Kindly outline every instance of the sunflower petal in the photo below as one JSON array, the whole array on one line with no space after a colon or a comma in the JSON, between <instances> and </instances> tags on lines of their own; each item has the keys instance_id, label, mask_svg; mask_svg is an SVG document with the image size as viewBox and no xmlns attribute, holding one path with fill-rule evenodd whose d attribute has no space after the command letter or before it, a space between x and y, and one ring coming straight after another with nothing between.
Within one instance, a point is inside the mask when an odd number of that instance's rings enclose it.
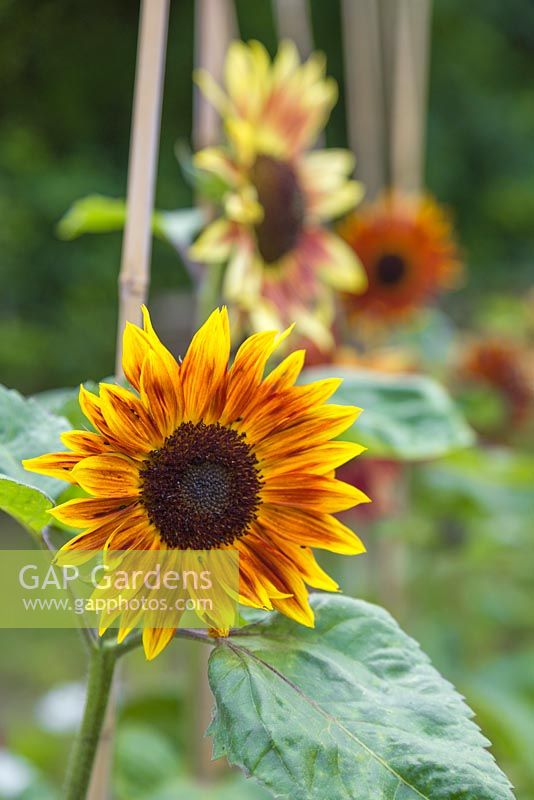
<instances>
[{"instance_id":1,"label":"sunflower petal","mask_svg":"<svg viewBox=\"0 0 534 800\"><path fill-rule=\"evenodd\" d=\"M122 387L110 384L100 384L100 405L107 425L116 440L121 443L121 448L132 455L142 456L161 444L163 439L152 416L145 408L141 400L129 390Z\"/></svg>"},{"instance_id":2,"label":"sunflower petal","mask_svg":"<svg viewBox=\"0 0 534 800\"><path fill-rule=\"evenodd\" d=\"M329 514L308 512L302 509L264 504L261 510L260 520L263 526L273 533L281 541L288 540L299 545L305 545L348 555L357 555L365 552L365 547L356 534L335 517Z\"/></svg>"},{"instance_id":3,"label":"sunflower petal","mask_svg":"<svg viewBox=\"0 0 534 800\"><path fill-rule=\"evenodd\" d=\"M292 326L281 334L276 331L268 331L252 335L240 346L229 374L226 402L221 421L232 422L235 418L244 414L246 409L257 396L257 390L261 383L263 375L268 359L290 333Z\"/></svg>"},{"instance_id":4,"label":"sunflower petal","mask_svg":"<svg viewBox=\"0 0 534 800\"><path fill-rule=\"evenodd\" d=\"M136 496L139 492L139 471L127 458L117 455L104 455L100 456L91 456L78 463L73 470L73 476L81 487L91 494L107 498L120 498Z\"/></svg>"},{"instance_id":5,"label":"sunflower petal","mask_svg":"<svg viewBox=\"0 0 534 800\"><path fill-rule=\"evenodd\" d=\"M286 330L280 333L276 332L268 332L251 337L241 347L231 372L230 377L227 403L223 418L228 422L235 422L238 429L247 427L247 422L257 416L265 408L265 404L271 396L279 397L277 393L271 388L273 384L268 383L270 376L262 382L262 376L268 360L272 354L283 342L293 330L293 326L289 326ZM255 340L251 344L261 344L254 354L254 347L246 347L249 340Z\"/></svg>"},{"instance_id":6,"label":"sunflower petal","mask_svg":"<svg viewBox=\"0 0 534 800\"><path fill-rule=\"evenodd\" d=\"M22 460L22 465L26 470L56 478L72 483L77 483L72 474L72 469L80 461L80 456L76 454L67 452L60 452L58 453L47 454L34 458Z\"/></svg>"},{"instance_id":7,"label":"sunflower petal","mask_svg":"<svg viewBox=\"0 0 534 800\"><path fill-rule=\"evenodd\" d=\"M246 424L247 434L252 441L259 442L268 435L272 435L279 430L284 430L300 417L310 413L316 408L320 407L334 393L341 383L340 379L327 379L303 386L293 387L285 392L271 393L265 398L264 402L254 407L254 411L247 414Z\"/></svg>"},{"instance_id":8,"label":"sunflower petal","mask_svg":"<svg viewBox=\"0 0 534 800\"><path fill-rule=\"evenodd\" d=\"M128 514L114 531L106 543L105 548L106 553L115 551L130 550L138 551L155 549L160 546L161 541L158 533L147 517L145 510L142 507L138 506Z\"/></svg>"},{"instance_id":9,"label":"sunflower petal","mask_svg":"<svg viewBox=\"0 0 534 800\"><path fill-rule=\"evenodd\" d=\"M276 453L280 460L308 446L311 441L318 445L330 440L342 433L353 424L361 412L359 408L329 404L313 411L294 421L289 421L287 427L257 443L256 448L257 455L260 461Z\"/></svg>"},{"instance_id":10,"label":"sunflower petal","mask_svg":"<svg viewBox=\"0 0 534 800\"><path fill-rule=\"evenodd\" d=\"M271 457L260 464L261 472L268 478L293 472L302 471L308 473L325 474L348 462L362 453L366 448L356 443L337 441L332 441L308 449L304 449L282 460L277 457Z\"/></svg>"},{"instance_id":11,"label":"sunflower petal","mask_svg":"<svg viewBox=\"0 0 534 800\"><path fill-rule=\"evenodd\" d=\"M196 69L193 74L193 79L209 102L218 110L221 115L225 115L230 109L228 98L212 77L208 71L203 69Z\"/></svg>"},{"instance_id":12,"label":"sunflower petal","mask_svg":"<svg viewBox=\"0 0 534 800\"><path fill-rule=\"evenodd\" d=\"M207 423L215 421L220 415L224 401L224 394L226 386L226 372L230 351L230 343L229 324L227 311L224 307L222 310L215 310L193 338L181 365L181 372L184 400L184 420L195 422L202 420Z\"/></svg>"},{"instance_id":13,"label":"sunflower petal","mask_svg":"<svg viewBox=\"0 0 534 800\"><path fill-rule=\"evenodd\" d=\"M79 401L82 412L98 431L99 431L107 438L112 436L111 432L107 424L101 409L100 398L90 392L81 384L79 395Z\"/></svg>"},{"instance_id":14,"label":"sunflower petal","mask_svg":"<svg viewBox=\"0 0 534 800\"><path fill-rule=\"evenodd\" d=\"M164 363L170 376L171 380L178 380L179 374L179 366L176 360L170 351L162 344L153 327L148 309L144 304L141 308L143 316L143 327L144 331L148 337L151 346Z\"/></svg>"},{"instance_id":15,"label":"sunflower petal","mask_svg":"<svg viewBox=\"0 0 534 800\"><path fill-rule=\"evenodd\" d=\"M93 524L102 522L111 517L115 517L118 512L127 511L137 502L137 497L120 497L109 496L94 498L79 498L68 501L53 508L49 512L54 518L66 525L75 528L85 528Z\"/></svg>"},{"instance_id":16,"label":"sunflower petal","mask_svg":"<svg viewBox=\"0 0 534 800\"><path fill-rule=\"evenodd\" d=\"M218 219L208 225L199 236L189 249L189 254L192 259L199 262L208 263L223 263L229 258L231 250L235 240L235 229L232 223L224 219Z\"/></svg>"},{"instance_id":17,"label":"sunflower petal","mask_svg":"<svg viewBox=\"0 0 534 800\"><path fill-rule=\"evenodd\" d=\"M143 628L143 647L147 659L152 660L157 657L170 642L174 636L177 628Z\"/></svg>"},{"instance_id":18,"label":"sunflower petal","mask_svg":"<svg viewBox=\"0 0 534 800\"><path fill-rule=\"evenodd\" d=\"M366 274L355 252L339 237L324 230L321 235L321 245L323 249L324 255L320 270L324 280L336 290L357 293L363 292L367 287L367 279Z\"/></svg>"},{"instance_id":19,"label":"sunflower petal","mask_svg":"<svg viewBox=\"0 0 534 800\"><path fill-rule=\"evenodd\" d=\"M56 554L53 562L59 566L64 565L74 565L83 563L93 557L96 552L103 550L109 538L121 523L121 515L115 514L102 523L79 534L67 542Z\"/></svg>"},{"instance_id":20,"label":"sunflower petal","mask_svg":"<svg viewBox=\"0 0 534 800\"><path fill-rule=\"evenodd\" d=\"M358 488L339 480L320 475L300 473L295 473L272 478L265 484L261 491L263 501L270 504L287 506L324 513L334 513L348 509L358 504L370 502L368 497Z\"/></svg>"},{"instance_id":21,"label":"sunflower petal","mask_svg":"<svg viewBox=\"0 0 534 800\"><path fill-rule=\"evenodd\" d=\"M75 453L80 456L97 455L109 451L109 444L105 443L103 438L100 434L93 432L81 430L75 430L62 434L60 438L63 444Z\"/></svg>"},{"instance_id":22,"label":"sunflower petal","mask_svg":"<svg viewBox=\"0 0 534 800\"><path fill-rule=\"evenodd\" d=\"M306 351L302 349L293 352L289 355L274 368L265 379L263 383L263 389L272 392L276 392L292 387L299 376L305 362Z\"/></svg>"},{"instance_id":23,"label":"sunflower petal","mask_svg":"<svg viewBox=\"0 0 534 800\"><path fill-rule=\"evenodd\" d=\"M138 327L130 322L126 322L123 337L123 348L122 365L125 376L131 385L138 391L140 387L140 380L142 367L145 359L151 348L150 340L146 333Z\"/></svg>"},{"instance_id":24,"label":"sunflower petal","mask_svg":"<svg viewBox=\"0 0 534 800\"><path fill-rule=\"evenodd\" d=\"M145 358L142 369L140 390L141 398L147 413L153 417L163 440L174 431L181 420L182 408L181 388L172 380L160 355L155 351L150 351Z\"/></svg>"}]
</instances>

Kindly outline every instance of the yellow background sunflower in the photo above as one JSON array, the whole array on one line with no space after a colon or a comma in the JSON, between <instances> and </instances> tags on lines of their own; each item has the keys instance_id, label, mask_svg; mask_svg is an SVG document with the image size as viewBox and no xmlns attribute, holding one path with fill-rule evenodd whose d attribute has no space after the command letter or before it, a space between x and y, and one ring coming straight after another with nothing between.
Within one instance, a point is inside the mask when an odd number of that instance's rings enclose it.
<instances>
[{"instance_id":1,"label":"yellow background sunflower","mask_svg":"<svg viewBox=\"0 0 534 800\"><path fill-rule=\"evenodd\" d=\"M272 64L262 44L235 42L229 47L225 72L226 94L202 71L196 79L223 116L229 146L208 148L195 155L196 166L216 176L227 188L223 201L223 216L208 226L191 249L192 258L204 263L228 263L223 289L226 298L246 311L255 329L297 322L300 331L323 347L331 342L329 327L333 320L332 288L353 292L363 290L366 278L353 251L335 234L327 230L324 223L351 210L363 196L362 185L348 177L355 167L351 152L339 149L307 152L329 115L337 96L336 82L325 77L325 60L317 53L301 65L294 43L283 42Z\"/></svg>"}]
</instances>

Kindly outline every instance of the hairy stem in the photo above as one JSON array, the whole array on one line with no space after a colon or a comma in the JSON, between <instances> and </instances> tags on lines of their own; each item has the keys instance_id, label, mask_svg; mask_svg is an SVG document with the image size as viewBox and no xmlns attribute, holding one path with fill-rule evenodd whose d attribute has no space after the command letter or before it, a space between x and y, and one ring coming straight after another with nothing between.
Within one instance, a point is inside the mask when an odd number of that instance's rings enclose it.
<instances>
[{"instance_id":1,"label":"hairy stem","mask_svg":"<svg viewBox=\"0 0 534 800\"><path fill-rule=\"evenodd\" d=\"M86 700L82 723L71 752L67 773L64 796L64 800L82 800L86 797L91 778L93 764L98 745L107 707L117 655L113 648L102 646L92 648L89 665Z\"/></svg>"}]
</instances>

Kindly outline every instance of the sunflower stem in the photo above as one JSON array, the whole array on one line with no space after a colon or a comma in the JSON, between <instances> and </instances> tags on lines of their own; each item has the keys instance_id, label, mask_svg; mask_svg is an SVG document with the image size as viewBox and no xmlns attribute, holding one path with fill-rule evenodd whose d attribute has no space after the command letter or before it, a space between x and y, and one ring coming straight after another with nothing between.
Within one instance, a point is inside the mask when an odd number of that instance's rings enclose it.
<instances>
[{"instance_id":1,"label":"sunflower stem","mask_svg":"<svg viewBox=\"0 0 534 800\"><path fill-rule=\"evenodd\" d=\"M219 306L221 291L222 272L223 268L222 265L212 264L205 267L203 276L200 282L198 294L198 319L197 321L199 325L203 324L215 308Z\"/></svg>"},{"instance_id":2,"label":"sunflower stem","mask_svg":"<svg viewBox=\"0 0 534 800\"><path fill-rule=\"evenodd\" d=\"M93 648L97 646L98 639L95 631L89 625L85 614L77 615L81 637L86 647L91 652ZM42 547L55 555L58 549L54 546L50 533L50 526L46 526L41 533L41 541ZM69 585L67 590L74 602L77 599Z\"/></svg>"},{"instance_id":3,"label":"sunflower stem","mask_svg":"<svg viewBox=\"0 0 534 800\"><path fill-rule=\"evenodd\" d=\"M114 648L101 645L93 649L90 656L85 707L81 726L72 748L67 773L64 796L64 800L84 800L87 794L91 779L93 765L108 704L115 666L119 654Z\"/></svg>"}]
</instances>

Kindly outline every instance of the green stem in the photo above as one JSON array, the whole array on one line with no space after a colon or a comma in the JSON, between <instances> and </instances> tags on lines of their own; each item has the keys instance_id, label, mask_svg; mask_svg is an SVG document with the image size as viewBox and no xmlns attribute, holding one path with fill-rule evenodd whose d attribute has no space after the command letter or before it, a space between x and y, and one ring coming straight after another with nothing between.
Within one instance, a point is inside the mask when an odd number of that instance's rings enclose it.
<instances>
[{"instance_id":1,"label":"green stem","mask_svg":"<svg viewBox=\"0 0 534 800\"><path fill-rule=\"evenodd\" d=\"M197 309L198 318L197 323L202 325L214 309L219 305L220 301L222 274L223 270L222 265L215 264L205 266L197 297L198 308Z\"/></svg>"},{"instance_id":2,"label":"green stem","mask_svg":"<svg viewBox=\"0 0 534 800\"><path fill-rule=\"evenodd\" d=\"M90 646L90 657L85 708L80 729L72 748L69 761L65 785L64 800L85 800L89 787L95 758L104 721L117 660L123 655L138 647L142 641L142 632L138 631L131 634L121 645L104 640ZM214 644L207 632L185 629L177 631L178 636L204 641L209 644Z\"/></svg>"},{"instance_id":3,"label":"green stem","mask_svg":"<svg viewBox=\"0 0 534 800\"><path fill-rule=\"evenodd\" d=\"M86 700L82 723L71 752L67 774L64 796L64 800L84 800L90 784L92 769L107 706L117 654L111 647L107 647L103 644L92 649L89 665Z\"/></svg>"}]
</instances>

